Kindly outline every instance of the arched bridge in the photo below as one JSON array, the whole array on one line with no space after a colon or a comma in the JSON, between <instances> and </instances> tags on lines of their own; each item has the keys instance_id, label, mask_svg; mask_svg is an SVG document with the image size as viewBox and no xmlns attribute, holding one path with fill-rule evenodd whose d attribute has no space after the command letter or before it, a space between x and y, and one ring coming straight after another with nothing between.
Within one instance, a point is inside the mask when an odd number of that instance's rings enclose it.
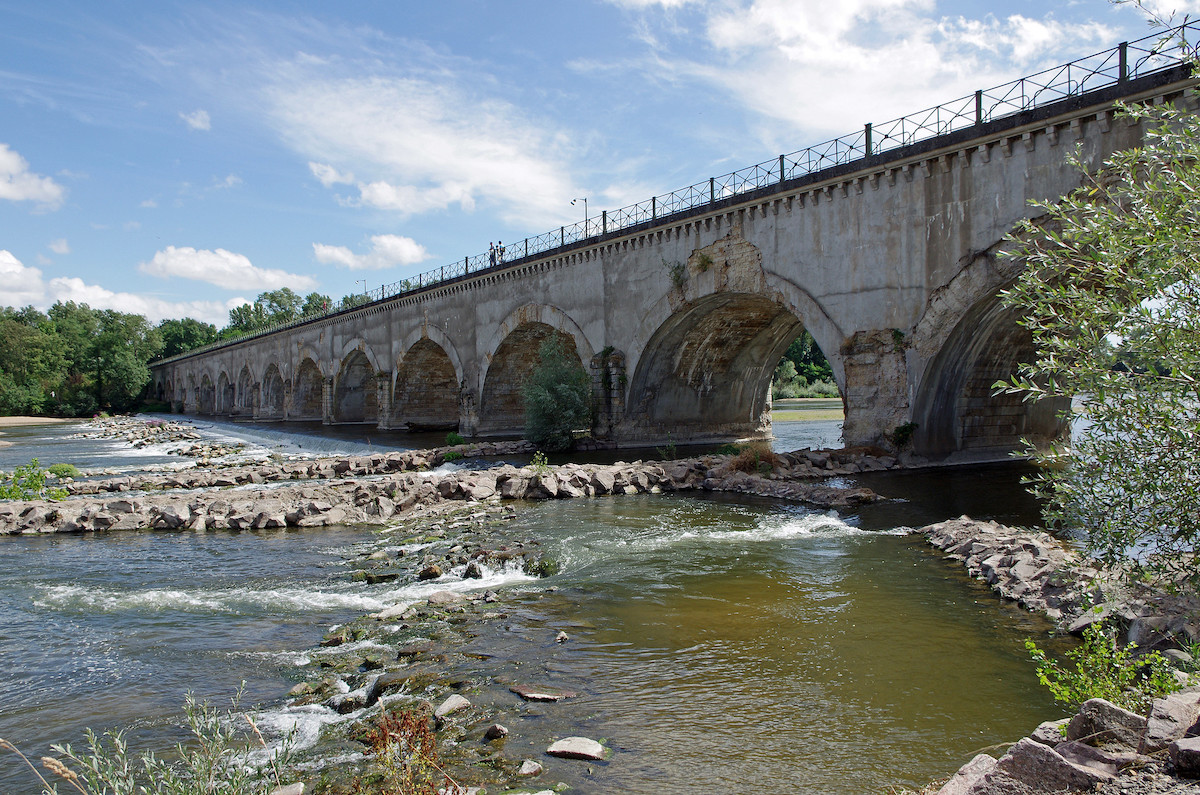
<instances>
[{"instance_id":1,"label":"arched bridge","mask_svg":"<svg viewBox=\"0 0 1200 795\"><path fill-rule=\"evenodd\" d=\"M445 428L480 436L520 433L524 424L521 388L545 339L557 336L592 374L595 436L625 445L754 437L769 433L769 387L774 366L801 330L807 327L831 363L845 406L846 444L887 445L895 429L912 424L914 450L937 460L996 457L1017 447L1020 438L1058 435L1054 409L992 394L991 386L1032 353L1031 341L997 300L1020 266L997 256L1002 239L1030 211L1029 200L1059 197L1080 185L1080 176L1064 159L1078 145L1089 163L1139 143L1143 130L1114 114L1114 101L1189 103L1190 69L1132 44L1054 70L795 154L698 186L509 247L504 262L469 261L401 285L370 303L154 364L154 390L178 411L266 420L313 420L415 429Z\"/></svg>"}]
</instances>

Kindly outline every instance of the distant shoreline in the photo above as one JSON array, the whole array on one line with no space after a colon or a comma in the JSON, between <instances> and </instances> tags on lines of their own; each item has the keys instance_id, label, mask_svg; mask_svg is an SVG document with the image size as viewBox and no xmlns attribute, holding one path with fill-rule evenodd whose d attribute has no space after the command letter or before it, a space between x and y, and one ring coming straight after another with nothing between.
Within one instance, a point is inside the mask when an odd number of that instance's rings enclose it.
<instances>
[{"instance_id":1,"label":"distant shoreline","mask_svg":"<svg viewBox=\"0 0 1200 795\"><path fill-rule=\"evenodd\" d=\"M66 423L76 421L69 419L46 417L22 416L0 416L0 428L23 426L49 425Z\"/></svg>"}]
</instances>

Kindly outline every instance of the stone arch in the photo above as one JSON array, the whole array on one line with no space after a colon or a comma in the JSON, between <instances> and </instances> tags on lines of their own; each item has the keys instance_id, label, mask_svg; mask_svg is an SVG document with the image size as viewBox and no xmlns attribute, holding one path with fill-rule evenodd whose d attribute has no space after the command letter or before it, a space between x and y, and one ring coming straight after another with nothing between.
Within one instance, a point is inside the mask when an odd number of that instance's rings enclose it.
<instances>
[{"instance_id":1,"label":"stone arch","mask_svg":"<svg viewBox=\"0 0 1200 795\"><path fill-rule=\"evenodd\" d=\"M994 458L1018 449L1022 438L1043 442L1060 436L1067 430L1057 414L1066 407L1061 400L1026 403L1021 395L993 394L993 384L1009 378L1021 364L1034 356L1032 333L1017 324L1019 313L1003 307L998 293L973 305L951 331L938 353L929 361L918 386L911 418L915 426L912 437L913 451L932 460Z\"/></svg>"},{"instance_id":2,"label":"stone arch","mask_svg":"<svg viewBox=\"0 0 1200 795\"><path fill-rule=\"evenodd\" d=\"M243 367L239 373L237 381L235 410L238 415L253 415L257 401L258 386L255 382L248 362Z\"/></svg>"},{"instance_id":3,"label":"stone arch","mask_svg":"<svg viewBox=\"0 0 1200 795\"><path fill-rule=\"evenodd\" d=\"M529 324L541 324L573 338L575 351L586 364L595 355L596 349L578 324L568 315L560 309L550 305L526 304L508 315L482 349L484 353L479 376L479 393L482 395L499 349L519 327Z\"/></svg>"},{"instance_id":4,"label":"stone arch","mask_svg":"<svg viewBox=\"0 0 1200 795\"><path fill-rule=\"evenodd\" d=\"M234 384L229 377L226 371L222 369L219 374L216 384L214 413L219 415L231 413L234 402L234 392L235 388Z\"/></svg>"},{"instance_id":5,"label":"stone arch","mask_svg":"<svg viewBox=\"0 0 1200 795\"><path fill-rule=\"evenodd\" d=\"M378 419L378 400L377 369L372 362L372 358L362 347L354 346L343 359L334 383L332 414L333 421L339 423L375 423Z\"/></svg>"},{"instance_id":6,"label":"stone arch","mask_svg":"<svg viewBox=\"0 0 1200 795\"><path fill-rule=\"evenodd\" d=\"M261 381L259 408L259 417L263 419L282 419L284 415L286 397L285 384L279 366L275 363L271 363L267 368Z\"/></svg>"},{"instance_id":7,"label":"stone arch","mask_svg":"<svg viewBox=\"0 0 1200 795\"><path fill-rule=\"evenodd\" d=\"M799 335L805 324L790 308L764 295L734 292L714 292L681 305L663 321L643 349L630 382L628 408L621 434L625 439L661 440L669 435L691 439L713 439L766 435L769 431L769 389L774 368L792 341Z\"/></svg>"},{"instance_id":8,"label":"stone arch","mask_svg":"<svg viewBox=\"0 0 1200 795\"><path fill-rule=\"evenodd\" d=\"M397 364L392 404L391 427L405 426L410 430L457 430L459 423L460 370L443 347L428 337L423 337L407 349Z\"/></svg>"},{"instance_id":9,"label":"stone arch","mask_svg":"<svg viewBox=\"0 0 1200 795\"><path fill-rule=\"evenodd\" d=\"M215 413L216 409L216 390L212 380L208 373L203 373L196 392L197 413L211 415Z\"/></svg>"},{"instance_id":10,"label":"stone arch","mask_svg":"<svg viewBox=\"0 0 1200 795\"><path fill-rule=\"evenodd\" d=\"M290 410L287 412L290 420L323 420L323 394L325 378L315 359L306 356L297 369L293 382Z\"/></svg>"},{"instance_id":11,"label":"stone arch","mask_svg":"<svg viewBox=\"0 0 1200 795\"><path fill-rule=\"evenodd\" d=\"M557 338L569 356L575 356L583 367L585 359L580 355L574 335L543 322L532 321L521 324L512 329L496 348L489 361L480 402L480 434L516 435L524 431L525 423L524 401L522 391L524 384L536 366L540 347L548 339Z\"/></svg>"}]
</instances>

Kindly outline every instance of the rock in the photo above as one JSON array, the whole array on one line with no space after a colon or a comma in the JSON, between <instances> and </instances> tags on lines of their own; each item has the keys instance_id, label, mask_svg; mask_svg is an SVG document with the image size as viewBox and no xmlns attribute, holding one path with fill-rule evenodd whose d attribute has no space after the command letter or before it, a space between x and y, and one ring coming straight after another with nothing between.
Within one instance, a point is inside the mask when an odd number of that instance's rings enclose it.
<instances>
[{"instance_id":1,"label":"rock","mask_svg":"<svg viewBox=\"0 0 1200 795\"><path fill-rule=\"evenodd\" d=\"M984 777L984 782L1000 773L1038 791L1079 790L1091 789L1095 785L1112 780L1113 776L1106 772L1070 761L1053 749L1024 737L998 761L995 771Z\"/></svg>"},{"instance_id":2,"label":"rock","mask_svg":"<svg viewBox=\"0 0 1200 795\"><path fill-rule=\"evenodd\" d=\"M602 761L605 757L605 748L599 743L588 738L580 737L568 737L555 742L547 749L546 753L556 757L597 761Z\"/></svg>"},{"instance_id":3,"label":"rock","mask_svg":"<svg viewBox=\"0 0 1200 795\"><path fill-rule=\"evenodd\" d=\"M465 698L458 694L452 694L435 709L434 714L435 718L441 719L471 706L470 702Z\"/></svg>"},{"instance_id":4,"label":"rock","mask_svg":"<svg viewBox=\"0 0 1200 795\"><path fill-rule=\"evenodd\" d=\"M440 566L436 564L431 564L421 569L418 573L418 580L430 580L439 578L444 575Z\"/></svg>"},{"instance_id":5,"label":"rock","mask_svg":"<svg viewBox=\"0 0 1200 795\"><path fill-rule=\"evenodd\" d=\"M271 790L270 795L304 795L305 789L305 785L300 782L278 787Z\"/></svg>"},{"instance_id":6,"label":"rock","mask_svg":"<svg viewBox=\"0 0 1200 795\"><path fill-rule=\"evenodd\" d=\"M1200 695L1193 693L1188 694L1176 693L1154 700L1147 721L1146 729L1138 751L1143 754L1153 754L1166 748L1175 740L1182 739L1200 716Z\"/></svg>"},{"instance_id":7,"label":"rock","mask_svg":"<svg viewBox=\"0 0 1200 795\"><path fill-rule=\"evenodd\" d=\"M527 701L544 702L555 702L577 696L576 692L550 687L538 687L518 684L510 687L510 691L520 696Z\"/></svg>"},{"instance_id":8,"label":"rock","mask_svg":"<svg viewBox=\"0 0 1200 795\"><path fill-rule=\"evenodd\" d=\"M407 603L399 603L376 613L370 614L370 617L380 620L388 620L402 616L411 606Z\"/></svg>"},{"instance_id":9,"label":"rock","mask_svg":"<svg viewBox=\"0 0 1200 795\"><path fill-rule=\"evenodd\" d=\"M1066 718L1055 721L1050 721L1044 722L1038 726L1030 736L1033 740L1053 748L1066 740L1065 731L1070 719Z\"/></svg>"},{"instance_id":10,"label":"rock","mask_svg":"<svg viewBox=\"0 0 1200 795\"><path fill-rule=\"evenodd\" d=\"M535 776L540 774L544 771L544 767L539 763L533 760L524 760L518 771L518 775L525 776Z\"/></svg>"},{"instance_id":11,"label":"rock","mask_svg":"<svg viewBox=\"0 0 1200 795\"><path fill-rule=\"evenodd\" d=\"M484 738L490 741L503 738L508 736L509 730L501 724L493 724L485 731Z\"/></svg>"},{"instance_id":12,"label":"rock","mask_svg":"<svg viewBox=\"0 0 1200 795\"><path fill-rule=\"evenodd\" d=\"M979 754L957 771L935 795L967 795L980 781L986 775L994 770L998 760L986 754Z\"/></svg>"},{"instance_id":13,"label":"rock","mask_svg":"<svg viewBox=\"0 0 1200 795\"><path fill-rule=\"evenodd\" d=\"M1077 715L1068 724L1066 740L1082 740L1093 744L1110 741L1116 741L1132 749L1138 748L1147 726L1147 718L1124 709L1104 699L1090 699L1081 706Z\"/></svg>"},{"instance_id":14,"label":"rock","mask_svg":"<svg viewBox=\"0 0 1200 795\"><path fill-rule=\"evenodd\" d=\"M1054 750L1071 762L1089 767L1106 773L1115 777L1119 770L1132 764L1139 759L1135 752L1113 753L1086 744L1078 741L1069 741L1057 745Z\"/></svg>"},{"instance_id":15,"label":"rock","mask_svg":"<svg viewBox=\"0 0 1200 795\"><path fill-rule=\"evenodd\" d=\"M570 640L570 636L566 633L560 630L555 637L555 641L558 643L564 643Z\"/></svg>"},{"instance_id":16,"label":"rock","mask_svg":"<svg viewBox=\"0 0 1200 795\"><path fill-rule=\"evenodd\" d=\"M463 601L467 598L461 594L446 590L433 592L427 599L427 603L432 606L439 606L455 604Z\"/></svg>"},{"instance_id":17,"label":"rock","mask_svg":"<svg viewBox=\"0 0 1200 795\"><path fill-rule=\"evenodd\" d=\"M470 561L467 565L462 576L466 579L482 579L484 575L482 568L477 561Z\"/></svg>"},{"instance_id":18,"label":"rock","mask_svg":"<svg viewBox=\"0 0 1200 795\"><path fill-rule=\"evenodd\" d=\"M1200 737L1191 737L1172 741L1169 746L1169 756L1177 771L1181 775L1191 777L1200 777Z\"/></svg>"}]
</instances>

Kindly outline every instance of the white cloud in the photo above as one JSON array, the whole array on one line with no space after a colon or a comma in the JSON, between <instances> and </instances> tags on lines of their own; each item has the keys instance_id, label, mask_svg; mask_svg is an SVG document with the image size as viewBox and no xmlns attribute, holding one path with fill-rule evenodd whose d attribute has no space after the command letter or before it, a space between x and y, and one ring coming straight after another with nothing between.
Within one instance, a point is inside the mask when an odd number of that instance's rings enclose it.
<instances>
[{"instance_id":1,"label":"white cloud","mask_svg":"<svg viewBox=\"0 0 1200 795\"><path fill-rule=\"evenodd\" d=\"M218 179L214 178L212 188L213 190L228 189L242 184L243 180L238 176L234 174L231 174L222 179Z\"/></svg>"},{"instance_id":2,"label":"white cloud","mask_svg":"<svg viewBox=\"0 0 1200 795\"><path fill-rule=\"evenodd\" d=\"M0 249L0 281L5 287L0 293L0 302L7 306L22 307L32 304L36 306L43 306L45 302L45 290L42 278L42 273L39 269L23 265L10 251Z\"/></svg>"},{"instance_id":3,"label":"white cloud","mask_svg":"<svg viewBox=\"0 0 1200 795\"><path fill-rule=\"evenodd\" d=\"M144 315L153 324L167 318L190 317L220 326L228 323L230 309L247 302L244 298L237 298L226 301L205 301L173 302L149 296L123 292L115 292L98 285L88 284L78 277L55 277L47 284L48 302L69 301L86 304L95 309L112 309L117 311Z\"/></svg>"},{"instance_id":4,"label":"white cloud","mask_svg":"<svg viewBox=\"0 0 1200 795\"><path fill-rule=\"evenodd\" d=\"M207 250L184 247L168 246L166 249L156 252L152 260L138 265L142 272L164 278L175 276L206 282L226 289L259 291L275 289L286 286L298 291L314 289L318 283L314 278L275 269L265 269L254 266L247 257L223 249Z\"/></svg>"},{"instance_id":5,"label":"white cloud","mask_svg":"<svg viewBox=\"0 0 1200 795\"><path fill-rule=\"evenodd\" d=\"M62 203L65 196L65 189L49 177L40 176L29 171L29 165L25 159L5 144L0 143L0 198L15 201L34 201L42 208L49 210L57 209Z\"/></svg>"},{"instance_id":6,"label":"white cloud","mask_svg":"<svg viewBox=\"0 0 1200 795\"><path fill-rule=\"evenodd\" d=\"M207 131L211 130L211 118L207 111L199 109L191 113L186 113L180 112L179 116L187 125L191 130Z\"/></svg>"},{"instance_id":7,"label":"white cloud","mask_svg":"<svg viewBox=\"0 0 1200 795\"><path fill-rule=\"evenodd\" d=\"M478 202L496 205L505 219L525 225L540 219L559 219L573 190L566 169L570 138L543 121L528 120L514 105L481 94L476 85L488 81L468 79L447 66L430 78L392 75L329 77L327 68L315 69L305 60L279 67L266 96L273 124L288 144L310 159L309 168L322 185L354 184L358 194L340 198L343 204L383 209L407 215L445 209L455 204L468 211Z\"/></svg>"},{"instance_id":8,"label":"white cloud","mask_svg":"<svg viewBox=\"0 0 1200 795\"><path fill-rule=\"evenodd\" d=\"M138 205L142 208L157 208L158 204L157 200L153 199L147 199L143 201Z\"/></svg>"},{"instance_id":9,"label":"white cloud","mask_svg":"<svg viewBox=\"0 0 1200 795\"><path fill-rule=\"evenodd\" d=\"M355 254L348 248L317 243L313 244L314 254L319 262L326 264L332 264L352 270L381 269L397 266L417 264L429 258L425 248L411 238L393 235L376 235L371 238L372 249L363 255Z\"/></svg>"},{"instance_id":10,"label":"white cloud","mask_svg":"<svg viewBox=\"0 0 1200 795\"><path fill-rule=\"evenodd\" d=\"M54 253L60 255L65 255L70 253L70 246L65 238L60 238L50 242L47 247Z\"/></svg>"},{"instance_id":11,"label":"white cloud","mask_svg":"<svg viewBox=\"0 0 1200 795\"><path fill-rule=\"evenodd\" d=\"M333 167L327 164L318 163L310 161L308 165L314 176L326 187L330 187L336 184L350 184L354 182L354 176L350 173L343 174Z\"/></svg>"}]
</instances>

